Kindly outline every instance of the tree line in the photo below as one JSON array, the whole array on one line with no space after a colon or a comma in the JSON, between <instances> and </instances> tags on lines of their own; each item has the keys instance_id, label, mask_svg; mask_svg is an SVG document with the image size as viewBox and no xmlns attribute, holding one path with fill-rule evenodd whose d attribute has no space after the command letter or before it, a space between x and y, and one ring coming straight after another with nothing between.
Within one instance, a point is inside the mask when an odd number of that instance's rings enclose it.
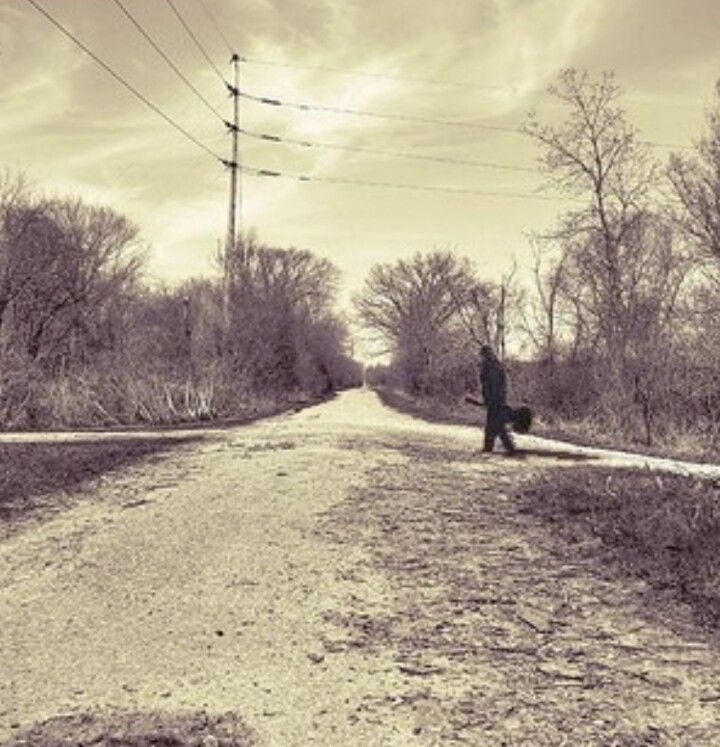
<instances>
[{"instance_id":1,"label":"tree line","mask_svg":"<svg viewBox=\"0 0 720 747\"><path fill-rule=\"evenodd\" d=\"M143 281L147 250L134 223L113 210L73 199L45 197L20 177L6 172L0 179L0 428L14 428L196 420L235 415L273 406L286 396L321 396L360 381L360 369L347 354L347 326L334 307L338 276L335 266L307 251L264 246L252 237L243 239L227 253L227 289L221 280L194 278L175 288L154 289Z\"/></svg>"},{"instance_id":2,"label":"tree line","mask_svg":"<svg viewBox=\"0 0 720 747\"><path fill-rule=\"evenodd\" d=\"M533 264L522 283L513 271L500 282L484 281L470 261L447 251L434 251L374 267L354 304L361 319L385 341L393 359L389 368L380 368L373 373L418 395L452 397L477 383L477 346L487 341L502 353L507 340L524 353L508 361L515 384L515 397L532 402L545 419L577 423L650 444L658 440L691 437L716 446L720 436L720 83L700 142L689 151L674 153L662 164L650 143L644 142L622 108L622 92L611 73L595 79L580 70L564 70L550 91L566 112L560 124L548 124L531 112L523 129L540 149L540 164L549 184L574 206L560 214L553 229L533 236Z\"/></svg>"}]
</instances>

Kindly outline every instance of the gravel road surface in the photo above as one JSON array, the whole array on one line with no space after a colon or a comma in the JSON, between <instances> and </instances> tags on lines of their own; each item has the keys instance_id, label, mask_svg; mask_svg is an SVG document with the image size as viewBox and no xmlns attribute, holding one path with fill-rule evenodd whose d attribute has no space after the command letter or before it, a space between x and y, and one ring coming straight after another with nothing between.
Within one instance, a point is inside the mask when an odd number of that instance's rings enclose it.
<instances>
[{"instance_id":1,"label":"gravel road surface","mask_svg":"<svg viewBox=\"0 0 720 747\"><path fill-rule=\"evenodd\" d=\"M542 469L568 469L580 461L622 466L633 463L720 476L720 467L694 466L521 438L521 444L538 452L523 460L481 455L478 429L426 423L384 408L373 392L355 390L322 405L236 429L206 434L206 440L102 479L69 510L23 529L0 543L0 741L18 739L32 725L63 714L145 713L170 719L190 713L233 714L248 726L252 744L276 746L553 745L720 745L720 656L681 610L670 619L648 614L637 602L645 590L640 581L609 579L581 554L567 558L546 525L521 511L514 496Z\"/></svg>"}]
</instances>

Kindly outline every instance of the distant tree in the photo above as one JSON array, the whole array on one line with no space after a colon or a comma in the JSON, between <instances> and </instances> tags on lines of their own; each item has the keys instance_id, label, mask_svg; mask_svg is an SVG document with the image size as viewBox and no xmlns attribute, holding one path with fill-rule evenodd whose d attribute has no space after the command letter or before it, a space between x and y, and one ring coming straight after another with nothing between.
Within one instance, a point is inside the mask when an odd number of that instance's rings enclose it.
<instances>
[{"instance_id":1,"label":"distant tree","mask_svg":"<svg viewBox=\"0 0 720 747\"><path fill-rule=\"evenodd\" d=\"M477 350L483 344L493 344L498 350L501 346L500 338L503 333L503 315L501 307L501 287L487 281L475 280L453 290L454 310L457 317L458 327L473 344Z\"/></svg>"},{"instance_id":2,"label":"distant tree","mask_svg":"<svg viewBox=\"0 0 720 747\"><path fill-rule=\"evenodd\" d=\"M33 203L33 199L22 177L4 171L0 176L0 333L4 319L5 312L22 287L31 278L30 266L17 252L17 240L34 219L35 213L29 208Z\"/></svg>"},{"instance_id":3,"label":"distant tree","mask_svg":"<svg viewBox=\"0 0 720 747\"><path fill-rule=\"evenodd\" d=\"M317 350L310 356L308 345L322 338L333 350L328 356L339 354L346 331L334 326L332 308L337 290L338 272L332 263L305 250L266 247L251 238L238 244L230 259L230 325L228 347L236 375L243 377L251 387L267 391L290 390L301 387L310 371L316 372L313 388L331 388L328 363L317 360Z\"/></svg>"},{"instance_id":4,"label":"distant tree","mask_svg":"<svg viewBox=\"0 0 720 747\"><path fill-rule=\"evenodd\" d=\"M530 340L538 357L552 368L559 352L565 298L566 266L567 254L561 250L557 256L544 251L536 242L533 246L532 289L520 311L523 331Z\"/></svg>"},{"instance_id":5,"label":"distant tree","mask_svg":"<svg viewBox=\"0 0 720 747\"><path fill-rule=\"evenodd\" d=\"M408 388L413 391L427 391L430 387L429 375L437 363L446 343L448 325L454 318L457 323L459 309L480 300L481 292L469 261L458 257L447 251L426 254L417 253L411 259L376 265L372 268L363 288L354 300L355 308L362 322L390 344L403 371Z\"/></svg>"}]
</instances>

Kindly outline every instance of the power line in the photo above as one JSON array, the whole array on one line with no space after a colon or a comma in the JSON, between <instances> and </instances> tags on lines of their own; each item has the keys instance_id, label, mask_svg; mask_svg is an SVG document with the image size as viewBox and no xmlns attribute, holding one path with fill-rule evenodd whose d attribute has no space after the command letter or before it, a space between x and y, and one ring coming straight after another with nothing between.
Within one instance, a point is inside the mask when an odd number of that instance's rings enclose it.
<instances>
[{"instance_id":1,"label":"power line","mask_svg":"<svg viewBox=\"0 0 720 747\"><path fill-rule=\"evenodd\" d=\"M35 0L26 0L32 6L116 80L187 139L210 156L229 167L238 168L251 175L291 179L296 181L351 185L454 194L468 194L482 196L550 201L566 200L566 197L532 193L490 191L430 185L423 185L332 177L325 177L291 174L265 169L258 169L231 163L220 157L154 104L90 49ZM296 106L303 109L312 108L328 111L337 111L344 113L407 119L401 115L385 115L333 107L315 107L310 105L284 103L277 100L245 95L246 98L277 106ZM470 127L483 125L436 120L420 120L443 124L456 124ZM335 147L330 144L313 144L298 141L296 143L318 147ZM262 139L280 139L273 136L261 136ZM166 1L174 8L172 0ZM416 122L420 118L408 118ZM337 146L345 149L353 146ZM512 132L521 132L513 128ZM381 149L372 149L379 153ZM412 157L414 154L402 154ZM399 151L392 154L399 155ZM515 167L519 170L523 167Z\"/></svg>"},{"instance_id":2,"label":"power line","mask_svg":"<svg viewBox=\"0 0 720 747\"><path fill-rule=\"evenodd\" d=\"M677 149L686 150L692 149L692 146L688 145L684 145L677 143L673 143L659 142L643 139L638 140L638 142L644 145L655 148Z\"/></svg>"},{"instance_id":3,"label":"power line","mask_svg":"<svg viewBox=\"0 0 720 747\"><path fill-rule=\"evenodd\" d=\"M185 84L200 100L221 122L225 120L219 113L208 101L203 95L182 72L177 66L152 38L128 10L121 0L114 0L115 3L129 20L148 42L170 67L182 80Z\"/></svg>"},{"instance_id":4,"label":"power line","mask_svg":"<svg viewBox=\"0 0 720 747\"><path fill-rule=\"evenodd\" d=\"M500 170L529 173L537 173L537 168L510 165L484 161L438 156L423 155L410 152L340 144L300 140L263 133L259 133L241 128L240 132L248 137L264 141L289 144L307 148L318 148L356 152L368 154L454 164L481 167Z\"/></svg>"},{"instance_id":5,"label":"power line","mask_svg":"<svg viewBox=\"0 0 720 747\"><path fill-rule=\"evenodd\" d=\"M207 6L204 0L197 0L197 1L203 9L220 37L222 39L231 55L234 54L234 49L228 40L217 21L214 15Z\"/></svg>"},{"instance_id":6,"label":"power line","mask_svg":"<svg viewBox=\"0 0 720 747\"><path fill-rule=\"evenodd\" d=\"M339 68L296 64L255 58L241 57L242 62L256 65L280 67L333 73L347 76L376 79L405 81L460 88L499 91L512 91L516 93L522 90L528 93L547 93L542 89L520 89L512 86L490 85L477 84L466 82L457 82L419 76L407 76L394 74L344 70Z\"/></svg>"},{"instance_id":7,"label":"power line","mask_svg":"<svg viewBox=\"0 0 720 747\"><path fill-rule=\"evenodd\" d=\"M478 129L522 135L526 134L521 128L514 126L494 125L480 122L448 120L384 112L378 112L341 107L284 101L273 97L258 96L245 92L240 92L240 96L257 103L269 106L291 108L306 111L315 111L399 121L474 129ZM646 140L641 140L642 143L652 147L685 149L689 146L676 143L663 143Z\"/></svg>"},{"instance_id":8,"label":"power line","mask_svg":"<svg viewBox=\"0 0 720 747\"><path fill-rule=\"evenodd\" d=\"M201 53L223 83L225 85L227 85L227 81L222 73L213 61L205 49L184 19L180 13L172 0L166 0L176 17Z\"/></svg>"},{"instance_id":9,"label":"power line","mask_svg":"<svg viewBox=\"0 0 720 747\"><path fill-rule=\"evenodd\" d=\"M242 97L264 105L293 108L305 111L317 111L348 115L360 116L383 119L405 121L409 122L476 129L482 129L519 134L522 131L515 127L472 122L465 122L454 120L447 120L390 113L386 113L332 106L282 101L278 99L253 95L245 92L239 92Z\"/></svg>"},{"instance_id":10,"label":"power line","mask_svg":"<svg viewBox=\"0 0 720 747\"><path fill-rule=\"evenodd\" d=\"M107 72L147 106L190 141L214 158L222 162L221 158L184 128L176 122L129 83L66 28L55 18L34 0L26 0L30 4L66 36L70 39L86 53Z\"/></svg>"},{"instance_id":11,"label":"power line","mask_svg":"<svg viewBox=\"0 0 720 747\"><path fill-rule=\"evenodd\" d=\"M452 81L422 76L414 76L343 69L333 67L306 65L275 60L241 57L241 62L257 65L323 72L347 76L374 79L404 81L429 84L455 88L507 92L514 95L529 94L552 95L547 88L515 86L511 84L499 85L480 84L468 82ZM659 102L630 96L622 98L626 101L646 106L679 107L694 107L693 104L678 102ZM674 145L669 147L679 147Z\"/></svg>"},{"instance_id":12,"label":"power line","mask_svg":"<svg viewBox=\"0 0 720 747\"><path fill-rule=\"evenodd\" d=\"M438 192L452 194L462 194L506 198L514 198L547 201L579 201L574 199L561 196L554 196L543 194L512 192L490 191L462 188L377 181L336 177L324 177L292 174L266 169L258 169L253 167L243 166L242 171L254 176L289 179L304 182L313 182L386 188L417 191Z\"/></svg>"},{"instance_id":13,"label":"power line","mask_svg":"<svg viewBox=\"0 0 720 747\"><path fill-rule=\"evenodd\" d=\"M485 196L513 197L529 199L550 200L557 199L550 196L522 193L491 192L487 191L448 187L440 187L429 185L417 185L331 177L324 177L289 174L269 170L243 166L241 170L247 173L259 176L286 178L304 182L318 182L411 190L460 194L473 194ZM98 64L151 109L193 143L215 159L228 166L233 165L220 157L167 115L116 72L34 0L27 0L31 5L92 58Z\"/></svg>"}]
</instances>

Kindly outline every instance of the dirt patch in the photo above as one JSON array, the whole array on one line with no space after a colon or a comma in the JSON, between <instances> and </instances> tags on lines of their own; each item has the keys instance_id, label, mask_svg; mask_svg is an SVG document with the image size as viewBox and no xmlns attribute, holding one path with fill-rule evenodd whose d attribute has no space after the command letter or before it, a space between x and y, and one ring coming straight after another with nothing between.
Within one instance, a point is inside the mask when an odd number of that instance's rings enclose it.
<instances>
[{"instance_id":1,"label":"dirt patch","mask_svg":"<svg viewBox=\"0 0 720 747\"><path fill-rule=\"evenodd\" d=\"M480 460L469 451L464 462L458 448L449 448L444 461L438 443L411 446L398 442L396 450L407 455L407 462L373 472L366 487L356 490L349 500L326 514L322 532L336 543L350 536L363 547L365 559L339 568L338 574L385 573L389 590L380 598L358 586L342 611L326 621L336 627L326 656L351 648L371 659L391 659L405 689L363 702L365 717L384 721L402 716L412 719L416 737L426 744L523 745L537 747L561 745L708 745L720 743L717 682L720 672L715 653L702 639L688 614L682 633L644 615L639 595L645 588L641 581L607 581L602 566L589 559L581 544L572 549L552 534L541 519L524 511L518 495L538 480L541 473L500 456Z\"/></svg>"},{"instance_id":2,"label":"dirt patch","mask_svg":"<svg viewBox=\"0 0 720 747\"><path fill-rule=\"evenodd\" d=\"M1 743L0 747L96 747L249 747L255 743L252 733L235 714L212 715L202 712L189 714L131 713L113 712L56 717L36 725Z\"/></svg>"},{"instance_id":3,"label":"dirt patch","mask_svg":"<svg viewBox=\"0 0 720 747\"><path fill-rule=\"evenodd\" d=\"M196 439L159 438L155 439L130 439L73 443L0 443L0 538L8 535L29 517L58 510L68 503L68 493L80 489L101 475L176 448L196 442Z\"/></svg>"}]
</instances>

